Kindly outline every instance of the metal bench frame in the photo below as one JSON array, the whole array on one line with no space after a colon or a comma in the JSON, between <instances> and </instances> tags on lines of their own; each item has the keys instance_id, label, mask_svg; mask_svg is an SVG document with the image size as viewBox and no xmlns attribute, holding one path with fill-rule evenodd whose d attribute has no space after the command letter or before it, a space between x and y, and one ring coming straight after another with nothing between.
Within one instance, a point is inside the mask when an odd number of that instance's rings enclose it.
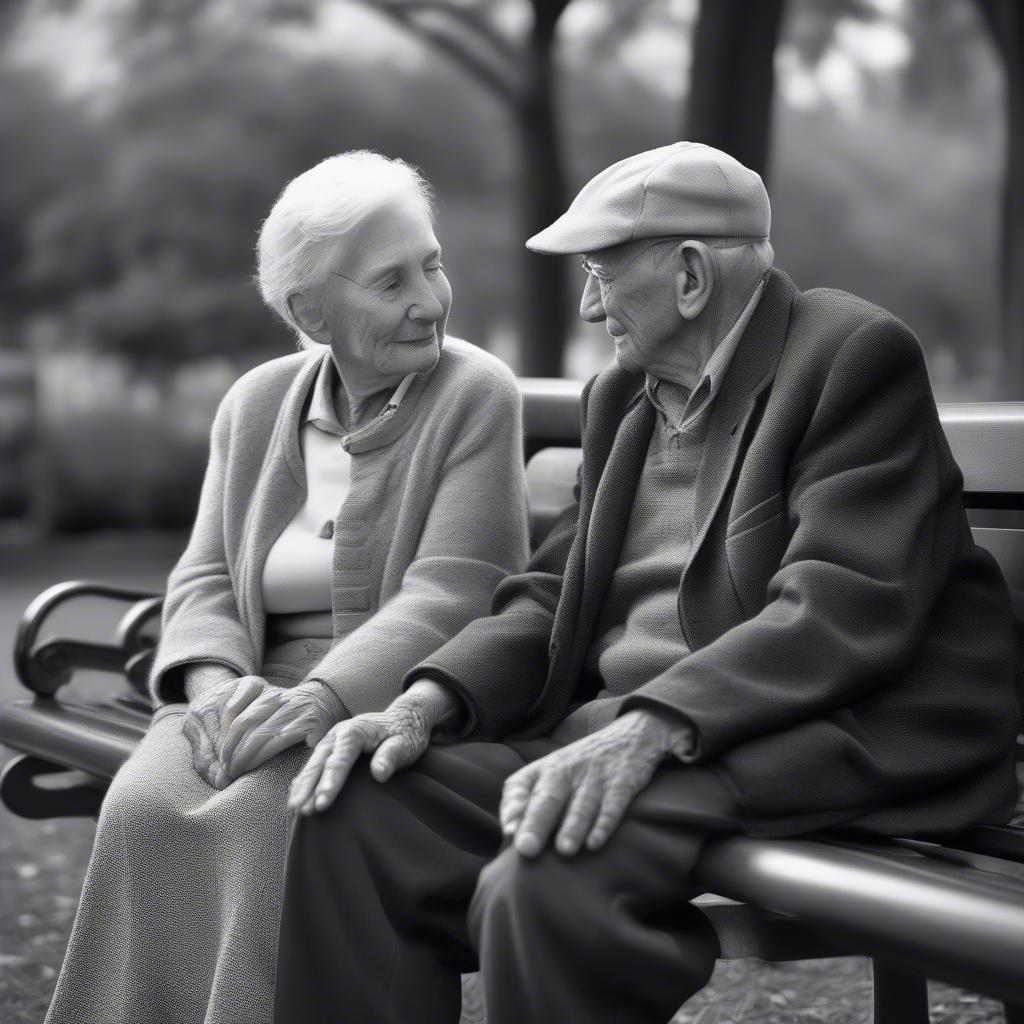
<instances>
[{"instance_id":1,"label":"metal bench frame","mask_svg":"<svg viewBox=\"0 0 1024 1024\"><path fill-rule=\"evenodd\" d=\"M1009 1024L1024 1024L1024 828L984 826L930 841L893 839L862 843L825 835L788 840L758 840L738 835L708 840L697 867L697 879L712 894L697 901L717 929L724 959L752 957L775 961L862 954L873 958L875 1024L924 1024L928 1019L926 977L945 981L1004 1000ZM7 764L0 779L0 797L13 812L28 818L97 814L108 782L147 728L151 712L145 681L163 597L87 581L52 586L28 606L16 637L15 662L18 678L35 696L8 704L0 714L0 741L22 753ZM1013 585L1024 589L1024 403L952 405L941 409L943 425L965 477L965 496L977 539L996 554ZM543 535L567 500L579 443L579 384L561 380L523 379L527 457L542 453L529 464L533 540ZM46 620L56 608L88 597L120 602L126 609L109 643L63 637L40 639ZM120 687L102 702L81 702L58 698L59 691L80 669L100 670L121 678Z\"/></svg>"}]
</instances>

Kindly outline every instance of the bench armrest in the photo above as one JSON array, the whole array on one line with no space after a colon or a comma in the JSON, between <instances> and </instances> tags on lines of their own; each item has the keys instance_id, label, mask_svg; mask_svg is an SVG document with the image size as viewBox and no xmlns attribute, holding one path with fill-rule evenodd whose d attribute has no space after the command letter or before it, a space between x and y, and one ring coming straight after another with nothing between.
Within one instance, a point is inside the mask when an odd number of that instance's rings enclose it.
<instances>
[{"instance_id":1,"label":"bench armrest","mask_svg":"<svg viewBox=\"0 0 1024 1024\"><path fill-rule=\"evenodd\" d=\"M128 660L141 664L148 653L143 645L142 630L158 611L163 598L149 592L90 581L71 581L54 585L36 597L27 608L19 624L15 642L14 659L17 675L22 684L38 696L50 698L71 679L76 669L87 668L125 674ZM121 620L115 643L101 643L61 637L38 641L41 628L54 610L69 601L81 597L94 597L128 603L133 606ZM139 674L137 667L128 677L137 690Z\"/></svg>"},{"instance_id":2,"label":"bench armrest","mask_svg":"<svg viewBox=\"0 0 1024 1024\"><path fill-rule=\"evenodd\" d=\"M115 632L115 641L127 652L138 653L150 650L155 646L158 637L145 633L146 627L160 616L164 602L164 595L157 595L138 601L132 605L119 622Z\"/></svg>"}]
</instances>

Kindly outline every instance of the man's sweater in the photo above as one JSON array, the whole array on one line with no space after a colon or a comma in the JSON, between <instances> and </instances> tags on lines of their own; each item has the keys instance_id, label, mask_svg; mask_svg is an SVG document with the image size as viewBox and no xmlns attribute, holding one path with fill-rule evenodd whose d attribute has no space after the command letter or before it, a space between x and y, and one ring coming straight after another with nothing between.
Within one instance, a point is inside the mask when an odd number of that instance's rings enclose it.
<instances>
[{"instance_id":1,"label":"man's sweater","mask_svg":"<svg viewBox=\"0 0 1024 1024\"><path fill-rule=\"evenodd\" d=\"M707 424L706 410L685 431L676 433L659 411L635 495L622 550L599 617L586 662L587 674L600 677L608 694L623 695L650 681L691 652L678 622L678 583L689 559L693 538L693 509L695 480L703 453Z\"/></svg>"},{"instance_id":2,"label":"man's sweater","mask_svg":"<svg viewBox=\"0 0 1024 1024\"><path fill-rule=\"evenodd\" d=\"M398 693L405 673L487 609L497 582L524 567L529 545L522 450L521 403L515 378L502 362L465 342L448 338L433 372L418 375L398 410L347 437L359 499L346 501L337 514L331 591L334 644L308 677L329 684L352 714L384 708ZM327 349L277 358L248 372L227 392L213 424L210 459L190 542L169 578L162 634L150 681L157 704L182 700L182 667L199 662L216 662L243 674L259 674L266 640L261 575L271 546L305 500L305 476L299 443L299 424L312 385ZM358 586L353 585L353 557L358 560Z\"/></svg>"}]
</instances>

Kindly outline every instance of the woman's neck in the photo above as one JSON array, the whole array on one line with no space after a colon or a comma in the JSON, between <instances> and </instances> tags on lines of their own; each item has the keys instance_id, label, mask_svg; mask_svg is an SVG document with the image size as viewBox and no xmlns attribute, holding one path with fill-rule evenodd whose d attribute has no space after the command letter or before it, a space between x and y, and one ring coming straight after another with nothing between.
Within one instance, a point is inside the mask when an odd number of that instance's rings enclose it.
<instances>
[{"instance_id":1,"label":"woman's neck","mask_svg":"<svg viewBox=\"0 0 1024 1024\"><path fill-rule=\"evenodd\" d=\"M354 431L371 420L382 411L395 388L400 384L402 377L375 373L368 375L351 366L342 367L336 353L331 351L336 371L332 393L336 413L341 424L348 432Z\"/></svg>"},{"instance_id":2,"label":"woman's neck","mask_svg":"<svg viewBox=\"0 0 1024 1024\"><path fill-rule=\"evenodd\" d=\"M333 392L335 409L341 424L348 432L354 431L377 416L383 409L394 388L391 384L372 392L361 394L350 394L339 376Z\"/></svg>"}]
</instances>

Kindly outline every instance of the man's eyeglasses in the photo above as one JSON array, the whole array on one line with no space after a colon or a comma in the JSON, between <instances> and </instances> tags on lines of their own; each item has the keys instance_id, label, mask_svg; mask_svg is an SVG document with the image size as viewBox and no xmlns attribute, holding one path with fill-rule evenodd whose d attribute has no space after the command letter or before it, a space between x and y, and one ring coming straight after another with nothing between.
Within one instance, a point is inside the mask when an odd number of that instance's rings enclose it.
<instances>
[{"instance_id":1,"label":"man's eyeglasses","mask_svg":"<svg viewBox=\"0 0 1024 1024\"><path fill-rule=\"evenodd\" d=\"M581 262L582 269L590 276L594 277L601 285L608 285L613 281L614 277L626 270L633 264L645 253L658 245L669 242L678 243L681 239L674 237L663 237L654 240L650 240L644 245L631 257L619 266L614 274L603 264L588 255L584 256Z\"/></svg>"},{"instance_id":2,"label":"man's eyeglasses","mask_svg":"<svg viewBox=\"0 0 1024 1024\"><path fill-rule=\"evenodd\" d=\"M599 281L611 281L611 276L607 270L601 265L593 262L590 258L585 256L581 262L581 267L588 275L593 277Z\"/></svg>"}]
</instances>

